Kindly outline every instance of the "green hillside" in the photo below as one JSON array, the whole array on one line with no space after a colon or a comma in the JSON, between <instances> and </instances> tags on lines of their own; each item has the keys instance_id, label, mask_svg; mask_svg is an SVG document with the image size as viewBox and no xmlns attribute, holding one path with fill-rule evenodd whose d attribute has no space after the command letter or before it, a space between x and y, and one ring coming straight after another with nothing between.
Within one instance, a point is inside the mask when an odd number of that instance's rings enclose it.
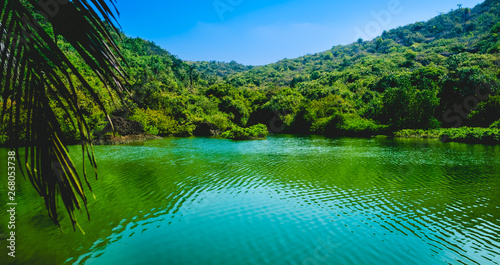
<instances>
[{"instance_id":1,"label":"green hillside","mask_svg":"<svg viewBox=\"0 0 500 265\"><path fill-rule=\"evenodd\" d=\"M248 66L240 64L234 61L228 63L224 62L211 61L209 62L201 61L199 62L187 62L191 65L194 65L199 73L204 77L210 78L212 76L220 77L223 78L233 74L247 71L253 68L253 66Z\"/></svg>"},{"instance_id":2,"label":"green hillside","mask_svg":"<svg viewBox=\"0 0 500 265\"><path fill-rule=\"evenodd\" d=\"M491 39L484 41L492 28L499 20L499 1L488 0L472 9L462 8L434 18L426 22L419 22L385 32L379 37L372 41L364 41L347 45L335 46L330 50L293 59L285 59L273 64L255 68L247 72L233 75L229 79L233 85L252 85L260 86L267 83L272 83L282 86L289 86L293 87L299 82L318 78L318 74L344 70L361 62L360 59L373 57L386 59L390 59L397 54L403 54L409 50L416 52L415 64L406 66L409 70L419 66L428 66L431 62L438 63L440 58L438 54L447 57L454 54L464 53L498 53L500 47L495 46L495 40Z\"/></svg>"},{"instance_id":3,"label":"green hillside","mask_svg":"<svg viewBox=\"0 0 500 265\"><path fill-rule=\"evenodd\" d=\"M498 0L488 0L472 9L461 8L434 18L426 22L419 22L385 32L374 40L336 46L327 51L257 67L246 66L233 62L188 62L180 59L151 42L141 39L115 36L123 54L125 68L129 77L129 95L123 103L115 96L110 96L98 78L89 73L85 76L101 95L110 112L142 123L147 133L159 135L203 135L200 128L208 126L214 135L240 135L244 128L260 124L266 125L271 133L311 133L332 136L369 136L379 134L391 134L402 129L430 129L465 126L488 127L500 119L500 98L498 86L500 75L500 6ZM81 91L81 105L96 136L105 127L106 121L104 113ZM64 125L64 138L70 143L78 140L77 128L70 127L66 113L60 111L57 115ZM83 71L87 67L69 44L59 38L59 45ZM0 142L7 143L12 139L12 128L2 127L0 131ZM262 125L248 130L261 136ZM477 97L477 88L488 96ZM0 103L10 105L10 101Z\"/></svg>"}]
</instances>

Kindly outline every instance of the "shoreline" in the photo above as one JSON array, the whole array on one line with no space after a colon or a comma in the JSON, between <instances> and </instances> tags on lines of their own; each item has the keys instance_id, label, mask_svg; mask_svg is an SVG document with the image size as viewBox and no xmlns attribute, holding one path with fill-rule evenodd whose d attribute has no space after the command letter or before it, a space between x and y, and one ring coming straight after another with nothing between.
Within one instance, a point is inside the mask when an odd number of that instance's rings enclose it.
<instances>
[{"instance_id":1,"label":"shoreline","mask_svg":"<svg viewBox=\"0 0 500 265\"><path fill-rule=\"evenodd\" d=\"M417 138L438 139L443 142L454 142L472 144L497 145L500 145L500 129L496 128L468 127L462 127L458 128L446 128L423 130L425 129L406 129L395 132L393 137L406 138Z\"/></svg>"},{"instance_id":2,"label":"shoreline","mask_svg":"<svg viewBox=\"0 0 500 265\"><path fill-rule=\"evenodd\" d=\"M468 127L459 128L423 129L405 129L394 132L390 134L386 134L366 136L352 135L332 136L328 136L320 134L276 134L274 135L321 136L329 138L378 138L383 137L390 138L413 139L434 139L445 143L450 142L454 142L470 144L500 145L500 129L492 128ZM159 140L168 137L179 137L186 138L187 136L175 136L173 135L163 136L148 134L140 134L136 135L116 136L110 135L106 135L98 139L94 139L90 142L94 145L115 145L126 144L151 140ZM250 141L263 140L267 138L255 137L257 138L233 139L228 140L241 141ZM70 141L63 143L68 146L78 145L78 141ZM0 145L0 148L16 148L15 145ZM220 139L229 139L222 137L212 136L209 138ZM26 146L16 146L19 148L26 147ZM198 136L188 136L190 137L200 137Z\"/></svg>"},{"instance_id":3,"label":"shoreline","mask_svg":"<svg viewBox=\"0 0 500 265\"><path fill-rule=\"evenodd\" d=\"M116 136L110 135L106 135L100 139L96 139L92 140L92 144L95 145L111 145L126 144L150 140L156 140L163 139L163 137L155 135L147 134L140 134L138 135Z\"/></svg>"}]
</instances>

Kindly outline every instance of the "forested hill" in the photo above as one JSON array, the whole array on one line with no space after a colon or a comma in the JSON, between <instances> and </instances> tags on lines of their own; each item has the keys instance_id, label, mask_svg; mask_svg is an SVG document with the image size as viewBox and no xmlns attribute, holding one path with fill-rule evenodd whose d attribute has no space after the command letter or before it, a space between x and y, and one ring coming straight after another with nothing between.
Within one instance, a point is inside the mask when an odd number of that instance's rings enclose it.
<instances>
[{"instance_id":1,"label":"forested hill","mask_svg":"<svg viewBox=\"0 0 500 265\"><path fill-rule=\"evenodd\" d=\"M448 13L443 13L433 18L426 22L419 22L392 30L388 32L384 32L381 37L385 39L391 39L402 45L410 46L415 43L428 42L438 39L445 39L469 37L473 37L473 34L482 34L489 31L498 21L498 16L499 12L498 7L499 0L488 0L471 9L461 7ZM472 42L466 43L461 48L473 48L476 43ZM461 50L454 50L456 52ZM475 40L473 38L469 40Z\"/></svg>"},{"instance_id":2,"label":"forested hill","mask_svg":"<svg viewBox=\"0 0 500 265\"><path fill-rule=\"evenodd\" d=\"M499 20L500 9L498 0L488 0L471 9L461 8L438 16L426 22L419 22L384 32L381 36L370 41L364 41L346 45L333 46L330 50L293 59L285 59L275 63L255 68L247 72L232 75L227 79L234 85L254 85L259 86L272 83L282 86L294 86L298 83L307 80L316 79L322 74L335 71L343 71L347 67L356 66L361 59L374 58L389 58L394 55L403 54L408 51L415 52L417 65L427 66L441 55L447 56L464 52L475 53L494 53L500 50L495 38L491 38L490 30Z\"/></svg>"},{"instance_id":3,"label":"forested hill","mask_svg":"<svg viewBox=\"0 0 500 265\"><path fill-rule=\"evenodd\" d=\"M240 64L234 61L228 63L224 62L212 61L208 62L204 61L197 62L188 62L188 64L195 66L197 71L203 76L215 76L224 78L229 75L249 70L253 68L253 66L248 66Z\"/></svg>"},{"instance_id":4,"label":"forested hill","mask_svg":"<svg viewBox=\"0 0 500 265\"><path fill-rule=\"evenodd\" d=\"M294 59L285 59L273 64L250 68L235 63L197 62L193 64L199 78L192 92L217 104L217 114L198 118L215 123L222 123L222 131L234 125L243 127L261 123L268 125L276 118L282 123L277 132L314 133L333 135L366 135L391 132L401 129L452 127L467 125L487 127L500 118L500 101L497 95L500 63L498 52L500 48L500 9L498 0L488 0L471 9L460 8L438 16L426 22L419 22L385 32L379 37L369 41L360 40L350 45L338 45L327 51ZM478 108L466 110L467 117L453 123L454 115L443 115L456 104L461 104L466 97L474 94L474 88L488 83L492 88L490 101L480 102Z\"/></svg>"},{"instance_id":5,"label":"forested hill","mask_svg":"<svg viewBox=\"0 0 500 265\"><path fill-rule=\"evenodd\" d=\"M153 75L160 74L170 73L174 74L170 81L191 86L191 82L195 85L199 80L203 84L213 84L220 81L229 75L246 71L252 69L254 66L246 66L233 61L228 63L213 61L208 62L204 61L194 62L182 60L154 43L140 38L129 38L122 34L121 39L117 38L122 51L131 71L131 76L138 76L136 71L143 72L142 76L151 79L159 79Z\"/></svg>"},{"instance_id":6,"label":"forested hill","mask_svg":"<svg viewBox=\"0 0 500 265\"><path fill-rule=\"evenodd\" d=\"M462 8L438 16L426 22L419 22L385 32L374 40L361 40L350 45L340 45L323 52L262 66L244 66L235 62L190 62L184 61L144 39L114 36L127 64L125 68L129 77L129 90L131 95L127 101L128 108L124 108L120 102L114 104L98 77L94 76L72 47L59 36L58 44L101 96L110 113L141 122L147 133L165 135L224 135L230 137L248 133L259 135L262 126L246 129L252 125L265 124L272 133L309 133L333 136L368 136L378 134L391 134L402 129L428 129L459 126L500 127L500 98L498 85L500 77L500 0L488 0L472 9ZM107 123L103 113L85 92L79 91L81 109L87 115L89 125L97 136ZM78 128L72 128L65 112L61 110L55 113L63 125L64 140L78 140ZM11 132L4 121L0 126L0 143L8 142ZM476 87L488 87L488 97L476 98ZM56 109L59 103L54 99L49 98ZM9 101L0 103L10 105Z\"/></svg>"}]
</instances>

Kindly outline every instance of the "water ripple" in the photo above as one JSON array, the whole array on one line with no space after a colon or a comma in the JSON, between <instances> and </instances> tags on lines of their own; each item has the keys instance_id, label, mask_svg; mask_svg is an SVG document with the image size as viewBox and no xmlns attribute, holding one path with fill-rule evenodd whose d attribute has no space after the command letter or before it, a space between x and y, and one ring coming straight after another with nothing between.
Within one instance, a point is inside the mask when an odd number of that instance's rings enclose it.
<instances>
[{"instance_id":1,"label":"water ripple","mask_svg":"<svg viewBox=\"0 0 500 265\"><path fill-rule=\"evenodd\" d=\"M139 264L179 264L447 264L500 264L500 159L500 150L494 147L478 147L461 144L446 144L436 141L385 139L365 139L276 136L264 141L241 142L204 138L169 138L140 145L96 147L100 177L92 186L98 199L89 202L92 220L82 224L87 234L86 239L78 241L69 236L48 235L50 243L62 249L71 249L72 257L63 256L66 263L83 264ZM49 230L38 221L36 226L23 223L23 227L32 227L30 235L45 235ZM36 204L37 196L25 197L22 202ZM53 259L42 255L35 264ZM57 240L68 243L62 246Z\"/></svg>"}]
</instances>

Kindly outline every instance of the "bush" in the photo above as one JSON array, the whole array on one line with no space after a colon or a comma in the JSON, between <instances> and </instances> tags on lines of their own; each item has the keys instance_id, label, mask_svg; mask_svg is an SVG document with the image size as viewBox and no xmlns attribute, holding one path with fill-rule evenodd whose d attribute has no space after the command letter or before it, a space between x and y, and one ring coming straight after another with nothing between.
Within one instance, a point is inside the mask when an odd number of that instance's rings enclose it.
<instances>
[{"instance_id":1,"label":"bush","mask_svg":"<svg viewBox=\"0 0 500 265\"><path fill-rule=\"evenodd\" d=\"M479 103L475 110L470 113L468 117L468 125L476 127L489 127L491 124L500 119L500 95L492 96L486 101Z\"/></svg>"},{"instance_id":2,"label":"bush","mask_svg":"<svg viewBox=\"0 0 500 265\"><path fill-rule=\"evenodd\" d=\"M458 128L448 128L429 130L402 130L395 133L395 137L402 137L409 138L413 137L418 138L441 138L447 141L469 143L496 144L500 144L500 129L496 128L467 127L466 127L462 127Z\"/></svg>"},{"instance_id":3,"label":"bush","mask_svg":"<svg viewBox=\"0 0 500 265\"><path fill-rule=\"evenodd\" d=\"M129 117L131 121L132 120L140 122L143 124L145 132L149 134L155 135L162 134L166 135L178 133L179 128L176 121L175 121L170 117L166 115L160 110L152 110L148 108L147 110L141 109L136 109L133 115Z\"/></svg>"},{"instance_id":4,"label":"bush","mask_svg":"<svg viewBox=\"0 0 500 265\"><path fill-rule=\"evenodd\" d=\"M304 101L304 97L298 92L289 88L284 88L279 91L266 103L262 107L262 113L256 121L263 122L267 122L271 120L276 116L284 123L285 129L289 129L300 107L302 102Z\"/></svg>"},{"instance_id":5,"label":"bush","mask_svg":"<svg viewBox=\"0 0 500 265\"><path fill-rule=\"evenodd\" d=\"M382 98L383 105L381 111L380 122L384 124L389 124L396 129L415 129L419 128L430 129L439 125L436 121L434 115L439 104L439 100L437 96L437 91L433 90L419 90L412 87L405 87L403 88L392 88L385 91Z\"/></svg>"},{"instance_id":6,"label":"bush","mask_svg":"<svg viewBox=\"0 0 500 265\"><path fill-rule=\"evenodd\" d=\"M211 116L207 118L207 122L208 121L212 123L218 128L222 131L224 131L228 129L231 125L232 124L228 117L223 113L216 113L216 114Z\"/></svg>"},{"instance_id":7,"label":"bush","mask_svg":"<svg viewBox=\"0 0 500 265\"><path fill-rule=\"evenodd\" d=\"M225 138L236 140L246 140L265 139L268 134L268 130L266 126L262 124L258 124L247 128L242 128L238 126L234 126L231 130L225 132L221 135L224 139Z\"/></svg>"},{"instance_id":8,"label":"bush","mask_svg":"<svg viewBox=\"0 0 500 265\"><path fill-rule=\"evenodd\" d=\"M388 126L384 125L377 125L374 121L362 118L356 115L346 115L339 114L331 116L326 125L324 130L324 134L328 136L348 136L365 137L369 137L374 135L386 133Z\"/></svg>"},{"instance_id":9,"label":"bush","mask_svg":"<svg viewBox=\"0 0 500 265\"><path fill-rule=\"evenodd\" d=\"M440 138L442 134L443 130L439 129L430 130L416 129L406 129L395 132L395 137L410 138Z\"/></svg>"},{"instance_id":10,"label":"bush","mask_svg":"<svg viewBox=\"0 0 500 265\"><path fill-rule=\"evenodd\" d=\"M460 128L452 128L444 130L442 136L448 137L449 141L468 143L473 143L496 144L500 144L500 129L493 129L474 127L462 127Z\"/></svg>"},{"instance_id":11,"label":"bush","mask_svg":"<svg viewBox=\"0 0 500 265\"><path fill-rule=\"evenodd\" d=\"M314 100L302 105L300 109L291 122L285 120L285 124L287 122L292 123L291 128L292 126L291 132L296 133L314 133L323 134L324 131L332 116L339 115L343 112L347 112L347 107L344 100L339 95L329 95L318 100Z\"/></svg>"},{"instance_id":12,"label":"bush","mask_svg":"<svg viewBox=\"0 0 500 265\"><path fill-rule=\"evenodd\" d=\"M500 120L495 121L497 122L492 123L489 127L491 129L500 129Z\"/></svg>"},{"instance_id":13,"label":"bush","mask_svg":"<svg viewBox=\"0 0 500 265\"><path fill-rule=\"evenodd\" d=\"M384 125L377 125L373 120L364 119L354 115L351 115L346 119L344 124L341 127L343 134L347 136L357 136L368 137L379 134L384 134L388 126Z\"/></svg>"}]
</instances>

